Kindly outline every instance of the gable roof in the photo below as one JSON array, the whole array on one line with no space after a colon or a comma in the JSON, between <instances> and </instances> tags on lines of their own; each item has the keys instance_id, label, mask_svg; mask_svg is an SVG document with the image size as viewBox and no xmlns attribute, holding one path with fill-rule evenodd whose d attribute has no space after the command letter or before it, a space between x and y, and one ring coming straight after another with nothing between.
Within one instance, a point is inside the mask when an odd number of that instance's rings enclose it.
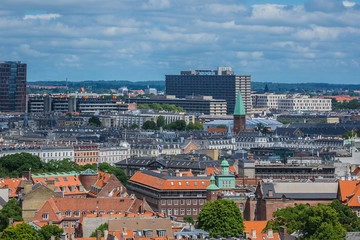
<instances>
[{"instance_id":1,"label":"gable roof","mask_svg":"<svg viewBox=\"0 0 360 240\"><path fill-rule=\"evenodd\" d=\"M352 207L356 206L360 206L360 202L359 198L360 194L360 181L339 181L339 189L340 199L342 203L346 203L348 206Z\"/></svg>"},{"instance_id":2,"label":"gable roof","mask_svg":"<svg viewBox=\"0 0 360 240\"><path fill-rule=\"evenodd\" d=\"M3 188L8 188L9 190L9 198L13 198L18 196L18 191L22 181L27 179L23 178L3 178L1 179L0 180L0 187Z\"/></svg>"}]
</instances>

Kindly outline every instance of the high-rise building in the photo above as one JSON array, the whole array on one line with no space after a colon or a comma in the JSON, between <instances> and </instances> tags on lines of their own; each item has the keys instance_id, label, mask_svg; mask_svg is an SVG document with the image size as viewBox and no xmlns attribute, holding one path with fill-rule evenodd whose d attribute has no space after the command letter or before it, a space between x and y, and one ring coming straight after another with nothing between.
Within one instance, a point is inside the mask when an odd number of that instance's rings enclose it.
<instances>
[{"instance_id":1,"label":"high-rise building","mask_svg":"<svg viewBox=\"0 0 360 240\"><path fill-rule=\"evenodd\" d=\"M211 96L215 99L225 99L227 102L227 114L233 114L238 91L240 91L242 96L243 101L246 112L251 111L251 75L235 75L231 68L232 67L218 67L218 70L205 70L181 71L180 75L166 75L166 94L171 95L175 95L180 98L184 98L185 96L198 95L202 95Z\"/></svg>"},{"instance_id":2,"label":"high-rise building","mask_svg":"<svg viewBox=\"0 0 360 240\"><path fill-rule=\"evenodd\" d=\"M0 112L25 112L26 106L26 81L27 65L18 61L15 62L11 61L1 62L0 65Z\"/></svg>"}]
</instances>

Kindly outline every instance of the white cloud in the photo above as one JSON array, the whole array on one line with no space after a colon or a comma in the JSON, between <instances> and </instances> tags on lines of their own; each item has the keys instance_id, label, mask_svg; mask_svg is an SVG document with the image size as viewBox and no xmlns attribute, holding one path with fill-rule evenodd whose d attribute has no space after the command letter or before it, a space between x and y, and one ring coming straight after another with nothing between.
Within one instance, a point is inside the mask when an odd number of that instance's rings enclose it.
<instances>
[{"instance_id":1,"label":"white cloud","mask_svg":"<svg viewBox=\"0 0 360 240\"><path fill-rule=\"evenodd\" d=\"M155 10L160 9L164 9L170 7L170 1L168 0L148 0L148 2L147 3L142 5L142 8L147 9L153 9Z\"/></svg>"},{"instance_id":2,"label":"white cloud","mask_svg":"<svg viewBox=\"0 0 360 240\"><path fill-rule=\"evenodd\" d=\"M59 14L53 13L49 13L51 14L40 14L30 15L26 15L22 18L25 20L37 20L35 19L44 20L48 20L55 19L61 17L61 15Z\"/></svg>"},{"instance_id":3,"label":"white cloud","mask_svg":"<svg viewBox=\"0 0 360 240\"><path fill-rule=\"evenodd\" d=\"M355 2L347 1L343 1L342 4L346 7L353 7L357 4Z\"/></svg>"},{"instance_id":4,"label":"white cloud","mask_svg":"<svg viewBox=\"0 0 360 240\"><path fill-rule=\"evenodd\" d=\"M71 63L78 62L80 60L78 56L74 55L69 55L70 56L66 56L64 59L66 62Z\"/></svg>"},{"instance_id":5,"label":"white cloud","mask_svg":"<svg viewBox=\"0 0 360 240\"><path fill-rule=\"evenodd\" d=\"M260 51L248 52L243 51L239 51L238 53L237 51L237 57L243 59L261 59L264 55L264 53Z\"/></svg>"},{"instance_id":6,"label":"white cloud","mask_svg":"<svg viewBox=\"0 0 360 240\"><path fill-rule=\"evenodd\" d=\"M21 52L22 52L27 55L31 56L38 57L48 56L48 54L40 52L31 48L28 44L21 44L19 48Z\"/></svg>"}]
</instances>

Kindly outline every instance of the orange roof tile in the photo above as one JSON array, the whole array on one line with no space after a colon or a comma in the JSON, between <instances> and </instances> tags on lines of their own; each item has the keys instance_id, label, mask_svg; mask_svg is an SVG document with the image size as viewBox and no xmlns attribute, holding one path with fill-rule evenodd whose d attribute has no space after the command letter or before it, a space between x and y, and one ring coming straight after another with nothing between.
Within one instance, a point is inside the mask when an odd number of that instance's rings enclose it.
<instances>
[{"instance_id":1,"label":"orange roof tile","mask_svg":"<svg viewBox=\"0 0 360 240\"><path fill-rule=\"evenodd\" d=\"M190 190L195 189L206 189L210 184L210 180L209 178L203 179L205 178L200 178L194 177L194 179L190 179L188 178L184 179L180 179L183 177L176 177L168 179L165 179L147 174L140 171L137 171L130 179L130 181L135 182L152 187L159 189L169 189L167 190L176 189Z\"/></svg>"},{"instance_id":2,"label":"orange roof tile","mask_svg":"<svg viewBox=\"0 0 360 240\"><path fill-rule=\"evenodd\" d=\"M206 167L206 172L208 176L212 175L216 175L221 173L221 167ZM229 171L235 173L236 176L238 174L234 166L229 166Z\"/></svg>"},{"instance_id":3,"label":"orange roof tile","mask_svg":"<svg viewBox=\"0 0 360 240\"><path fill-rule=\"evenodd\" d=\"M5 188L5 187L9 189L9 198L12 198L17 197L18 193L18 188L22 181L27 179L23 178L3 178L1 179L0 180L0 186L1 188Z\"/></svg>"},{"instance_id":4,"label":"orange roof tile","mask_svg":"<svg viewBox=\"0 0 360 240\"><path fill-rule=\"evenodd\" d=\"M261 239L268 240L266 239L278 240L280 239L279 234L280 233L273 233L273 237L271 238L268 237L267 234L262 232L266 226L267 222L268 221L244 221L245 228L244 232L249 232L251 238L254 239ZM255 230L256 234L256 238L252 238L252 234L251 236L253 230Z\"/></svg>"},{"instance_id":5,"label":"orange roof tile","mask_svg":"<svg viewBox=\"0 0 360 240\"><path fill-rule=\"evenodd\" d=\"M339 190L342 203L343 202L348 202L349 199L348 199L351 194L353 194L353 192L360 181L339 181Z\"/></svg>"},{"instance_id":6,"label":"orange roof tile","mask_svg":"<svg viewBox=\"0 0 360 240\"><path fill-rule=\"evenodd\" d=\"M32 177L34 184L41 182L45 184L46 184L48 180L54 180L55 182L55 191L62 191L61 188L65 188L66 190L64 193L65 197L67 195L73 195L86 194L86 192L84 188L82 188L81 192L79 186L82 186L78 176L76 174L72 175L68 175L64 176L58 175L54 173L53 172L54 176L48 176L42 177L37 174L33 174ZM70 187L72 186L73 188Z\"/></svg>"},{"instance_id":7,"label":"orange roof tile","mask_svg":"<svg viewBox=\"0 0 360 240\"><path fill-rule=\"evenodd\" d=\"M223 133L227 132L227 129L223 128L207 128L207 130L205 131L210 132Z\"/></svg>"}]
</instances>

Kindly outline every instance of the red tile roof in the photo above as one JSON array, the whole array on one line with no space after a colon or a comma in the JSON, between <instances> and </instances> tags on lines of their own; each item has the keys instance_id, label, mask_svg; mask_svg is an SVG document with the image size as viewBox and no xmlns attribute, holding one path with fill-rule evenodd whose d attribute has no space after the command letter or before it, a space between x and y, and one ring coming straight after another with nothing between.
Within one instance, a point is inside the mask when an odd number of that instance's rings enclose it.
<instances>
[{"instance_id":1,"label":"red tile roof","mask_svg":"<svg viewBox=\"0 0 360 240\"><path fill-rule=\"evenodd\" d=\"M12 198L17 197L20 185L23 180L27 180L24 178L4 178L0 179L0 186L1 188L5 188L5 187L9 189L9 198Z\"/></svg>"},{"instance_id":2,"label":"red tile roof","mask_svg":"<svg viewBox=\"0 0 360 240\"><path fill-rule=\"evenodd\" d=\"M174 177L170 179L165 179L147 174L140 171L137 171L130 179L130 181L135 182L155 188L164 190L169 189L167 190L178 189L186 190L199 189L206 189L210 184L210 179L199 178L194 177L194 179L190 179L188 178L182 179L182 177Z\"/></svg>"},{"instance_id":3,"label":"red tile roof","mask_svg":"<svg viewBox=\"0 0 360 240\"><path fill-rule=\"evenodd\" d=\"M227 131L227 129L223 128L207 128L207 130L205 131L209 132L224 133L228 132Z\"/></svg>"},{"instance_id":4,"label":"red tile roof","mask_svg":"<svg viewBox=\"0 0 360 240\"><path fill-rule=\"evenodd\" d=\"M339 181L339 190L340 196L342 203L346 204L351 207L355 207L355 206L359 207L360 205L359 199L360 193L360 181Z\"/></svg>"},{"instance_id":5,"label":"red tile roof","mask_svg":"<svg viewBox=\"0 0 360 240\"><path fill-rule=\"evenodd\" d=\"M275 240L280 240L279 233L273 233L273 237L267 237L269 236L265 233L263 233L264 228L266 227L267 221L244 221L245 229L244 233L245 232L249 232L251 240L252 239L256 239L266 240L270 239ZM255 230L256 236L256 238L253 237L252 234L253 230Z\"/></svg>"},{"instance_id":6,"label":"red tile roof","mask_svg":"<svg viewBox=\"0 0 360 240\"><path fill-rule=\"evenodd\" d=\"M80 189L81 183L77 174L74 171L74 175L68 175L70 174L62 175L60 174L62 173L52 173L53 176L49 176L49 174L44 174L43 178L40 174L32 174L32 178L34 183L35 184L39 182L46 184L48 180L54 180L55 184L55 191L62 191L62 189L66 189L67 190L63 192L65 196L70 195L77 195L81 194L85 195L86 193L85 189L84 188Z\"/></svg>"},{"instance_id":7,"label":"red tile roof","mask_svg":"<svg viewBox=\"0 0 360 240\"><path fill-rule=\"evenodd\" d=\"M217 175L221 173L221 167L206 167L206 173L208 176L213 175ZM229 171L235 173L236 176L238 174L234 166L229 166Z\"/></svg>"}]
</instances>

